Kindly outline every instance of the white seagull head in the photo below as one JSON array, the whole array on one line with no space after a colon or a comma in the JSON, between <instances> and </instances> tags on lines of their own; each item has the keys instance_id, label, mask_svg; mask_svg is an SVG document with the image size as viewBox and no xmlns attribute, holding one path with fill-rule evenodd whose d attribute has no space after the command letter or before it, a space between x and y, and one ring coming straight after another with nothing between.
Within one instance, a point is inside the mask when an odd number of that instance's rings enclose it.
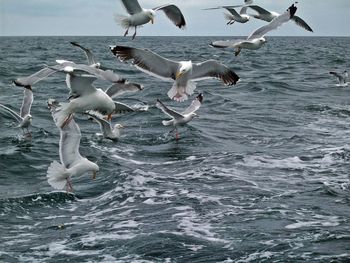
<instances>
[{"instance_id":1,"label":"white seagull head","mask_svg":"<svg viewBox=\"0 0 350 263\"><path fill-rule=\"evenodd\" d=\"M192 61L181 61L180 63L181 65L176 73L176 79L180 78L180 77L189 72L192 70Z\"/></svg>"},{"instance_id":2,"label":"white seagull head","mask_svg":"<svg viewBox=\"0 0 350 263\"><path fill-rule=\"evenodd\" d=\"M150 9L146 9L145 12L145 13L149 18L151 23L153 24L154 22L155 14L156 14L154 10Z\"/></svg>"}]
</instances>

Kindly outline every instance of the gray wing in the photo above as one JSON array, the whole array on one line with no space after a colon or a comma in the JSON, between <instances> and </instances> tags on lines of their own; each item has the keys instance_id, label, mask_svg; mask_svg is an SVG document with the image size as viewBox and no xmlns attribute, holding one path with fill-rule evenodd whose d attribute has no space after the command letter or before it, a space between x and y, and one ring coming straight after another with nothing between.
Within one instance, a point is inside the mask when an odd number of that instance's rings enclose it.
<instances>
[{"instance_id":1,"label":"gray wing","mask_svg":"<svg viewBox=\"0 0 350 263\"><path fill-rule=\"evenodd\" d=\"M259 38L264 36L268 32L276 29L285 23L292 19L297 9L298 8L293 5L287 9L284 13L278 16L274 19L268 24L259 28L252 33L247 39L248 40Z\"/></svg>"},{"instance_id":2,"label":"gray wing","mask_svg":"<svg viewBox=\"0 0 350 263\"><path fill-rule=\"evenodd\" d=\"M70 168L71 165L78 160L82 158L79 152L79 150L81 135L80 129L76 122L75 122L73 118L69 123L62 128L60 128L60 135L59 150L60 158L62 163L66 168Z\"/></svg>"},{"instance_id":3,"label":"gray wing","mask_svg":"<svg viewBox=\"0 0 350 263\"><path fill-rule=\"evenodd\" d=\"M188 108L180 114L184 115L196 112L200 107L202 103L203 99L203 96L201 92L192 102Z\"/></svg>"},{"instance_id":4,"label":"gray wing","mask_svg":"<svg viewBox=\"0 0 350 263\"><path fill-rule=\"evenodd\" d=\"M237 17L241 17L239 13L232 7L222 7L224 8L230 12L233 16Z\"/></svg>"},{"instance_id":5,"label":"gray wing","mask_svg":"<svg viewBox=\"0 0 350 263\"><path fill-rule=\"evenodd\" d=\"M143 90L143 86L139 84L135 83L114 83L105 91L107 95L111 97L112 98L116 97L124 93L129 92L134 92L138 91Z\"/></svg>"},{"instance_id":6,"label":"gray wing","mask_svg":"<svg viewBox=\"0 0 350 263\"><path fill-rule=\"evenodd\" d=\"M248 13L247 12L247 10L248 6L243 6L245 7L242 7L240 11L240 15Z\"/></svg>"},{"instance_id":7,"label":"gray wing","mask_svg":"<svg viewBox=\"0 0 350 263\"><path fill-rule=\"evenodd\" d=\"M113 114L119 114L127 112L134 112L135 110L131 107L123 103L118 102L114 101L115 107L114 112L113 110Z\"/></svg>"},{"instance_id":8,"label":"gray wing","mask_svg":"<svg viewBox=\"0 0 350 263\"><path fill-rule=\"evenodd\" d=\"M164 112L164 113L172 118L176 119L180 119L185 117L181 114L171 109L166 106L158 99L157 98L156 107L160 109Z\"/></svg>"},{"instance_id":9,"label":"gray wing","mask_svg":"<svg viewBox=\"0 0 350 263\"><path fill-rule=\"evenodd\" d=\"M255 11L261 15L267 17L268 17L272 15L271 12L257 5L249 5L249 8L253 9Z\"/></svg>"},{"instance_id":10,"label":"gray wing","mask_svg":"<svg viewBox=\"0 0 350 263\"><path fill-rule=\"evenodd\" d=\"M154 53L147 49L139 49L130 47L122 46L113 46L115 47L110 47L113 54L118 57L120 61L132 60L133 65L137 67L140 70L154 76L164 79L171 79L175 80L175 76L177 71L179 67L179 63L162 57Z\"/></svg>"},{"instance_id":11,"label":"gray wing","mask_svg":"<svg viewBox=\"0 0 350 263\"><path fill-rule=\"evenodd\" d=\"M84 113L91 117L97 122L99 123L100 127L101 130L103 134L110 133L111 133L111 124L107 120L103 119L103 117L96 112L92 111L89 111Z\"/></svg>"},{"instance_id":12,"label":"gray wing","mask_svg":"<svg viewBox=\"0 0 350 263\"><path fill-rule=\"evenodd\" d=\"M211 43L209 45L216 48L233 48L234 46L235 45L243 41L247 41L246 40L240 39L235 39L233 40L226 40L214 41Z\"/></svg>"},{"instance_id":13,"label":"gray wing","mask_svg":"<svg viewBox=\"0 0 350 263\"><path fill-rule=\"evenodd\" d=\"M31 86L40 81L44 79L54 73L57 72L57 69L46 67L27 77L25 77L19 78L14 81L14 84L18 86L27 87Z\"/></svg>"},{"instance_id":14,"label":"gray wing","mask_svg":"<svg viewBox=\"0 0 350 263\"><path fill-rule=\"evenodd\" d=\"M97 64L96 63L96 61L90 49L86 48L75 42L70 42L72 45L77 47L83 50L85 54L89 65Z\"/></svg>"},{"instance_id":15,"label":"gray wing","mask_svg":"<svg viewBox=\"0 0 350 263\"><path fill-rule=\"evenodd\" d=\"M19 122L21 122L23 120L20 115L11 109L1 104L0 105L0 109L2 109L6 111L14 118Z\"/></svg>"},{"instance_id":16,"label":"gray wing","mask_svg":"<svg viewBox=\"0 0 350 263\"><path fill-rule=\"evenodd\" d=\"M77 64L73 62L64 60L56 60L56 61L59 65L51 67L51 68L56 69L60 71L66 71L67 67L71 67L72 70L77 72L82 71L83 73L87 73L96 77L97 78L101 79L115 83L120 82L124 82L126 81L122 77L115 73L111 70L106 70L106 71L86 65L82 64Z\"/></svg>"},{"instance_id":17,"label":"gray wing","mask_svg":"<svg viewBox=\"0 0 350 263\"><path fill-rule=\"evenodd\" d=\"M30 114L30 112L32 104L34 98L33 97L33 93L31 89L24 88L24 91L22 104L20 110L20 115L23 119L26 115Z\"/></svg>"},{"instance_id":18,"label":"gray wing","mask_svg":"<svg viewBox=\"0 0 350 263\"><path fill-rule=\"evenodd\" d=\"M131 15L138 13L142 11L142 9L137 0L121 0L127 12Z\"/></svg>"},{"instance_id":19,"label":"gray wing","mask_svg":"<svg viewBox=\"0 0 350 263\"><path fill-rule=\"evenodd\" d=\"M192 74L191 79L194 80L198 80L210 78L215 78L219 79L226 85L234 85L239 79L238 75L232 70L230 69L226 66L214 60L209 60L201 63L193 64Z\"/></svg>"},{"instance_id":20,"label":"gray wing","mask_svg":"<svg viewBox=\"0 0 350 263\"><path fill-rule=\"evenodd\" d=\"M299 26L310 32L314 32L313 31L309 25L302 19L298 16L293 16L292 20Z\"/></svg>"},{"instance_id":21,"label":"gray wing","mask_svg":"<svg viewBox=\"0 0 350 263\"><path fill-rule=\"evenodd\" d=\"M171 4L166 4L168 5L163 5L152 9L156 11L160 10L164 11L164 12L169 19L178 27L180 28L184 28L186 26L186 22L184 17L180 9L175 5Z\"/></svg>"}]
</instances>

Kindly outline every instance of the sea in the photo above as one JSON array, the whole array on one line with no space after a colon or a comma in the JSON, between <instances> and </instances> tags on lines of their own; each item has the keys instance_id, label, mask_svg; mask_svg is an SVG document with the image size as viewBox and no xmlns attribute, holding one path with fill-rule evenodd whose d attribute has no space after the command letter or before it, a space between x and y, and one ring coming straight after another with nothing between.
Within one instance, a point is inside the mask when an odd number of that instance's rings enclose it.
<instances>
[{"instance_id":1,"label":"sea","mask_svg":"<svg viewBox=\"0 0 350 263\"><path fill-rule=\"evenodd\" d=\"M214 40L229 39L229 37L151 37L137 36L135 40L122 37L0 37L0 103L18 112L22 102L23 88L11 85L14 79L30 75L47 65L56 65L55 59L64 59L86 64L84 53L68 42L75 41L91 50L104 69L111 69L130 81L142 84L145 90L121 95L115 100L148 110L117 115L111 122L125 125L118 143L99 137L99 126L85 116L76 114L75 119L81 130L80 154L99 165L100 170L95 181L89 173L72 179L73 192L55 190L48 184L46 176L48 166L54 160L59 161L59 132L47 107L47 99L52 98L62 102L67 101L69 91L63 73L57 73L33 86L34 98L31 112L33 117L31 138L24 136L14 120L5 113L0 111L0 262L226 262L350 262L350 85L343 88L329 71L341 72L350 69L350 37L268 37L265 45L259 50L244 50L236 58L232 50L215 49L207 45ZM234 70L241 77L237 85L228 87L214 79L199 81L194 95L184 102L171 101L166 95L172 84L141 72L130 64L120 62L109 50L109 45L123 45L149 49L167 58L178 61L191 60L195 63L213 58ZM169 118L154 106L157 99L177 111L183 111L200 92L204 99L197 118L179 129L180 139L176 140L172 127L164 127L161 121ZM98 80L93 85L106 90L109 83Z\"/></svg>"}]
</instances>

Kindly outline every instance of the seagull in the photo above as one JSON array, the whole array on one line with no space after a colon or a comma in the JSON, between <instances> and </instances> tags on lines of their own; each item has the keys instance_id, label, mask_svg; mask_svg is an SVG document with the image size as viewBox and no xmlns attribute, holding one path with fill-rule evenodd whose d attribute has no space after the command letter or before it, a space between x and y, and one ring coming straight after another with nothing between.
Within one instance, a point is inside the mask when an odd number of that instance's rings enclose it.
<instances>
[{"instance_id":1,"label":"seagull","mask_svg":"<svg viewBox=\"0 0 350 263\"><path fill-rule=\"evenodd\" d=\"M122 94L126 92L134 92L143 90L143 86L137 83L132 83L123 78L111 70L101 70L101 69L85 65L75 63L70 61L64 60L55 60L59 65L51 67L54 69L61 71L67 67L71 67L76 70L83 71L100 79L108 81L113 83L105 90L106 94L113 98ZM70 93L70 98L77 95L73 93Z\"/></svg>"},{"instance_id":2,"label":"seagull","mask_svg":"<svg viewBox=\"0 0 350 263\"><path fill-rule=\"evenodd\" d=\"M113 126L113 129L110 122L106 120L100 115L96 112L91 111L87 111L85 114L89 116L99 123L102 134L104 138L109 139L113 141L117 141L119 139L120 135L120 130L125 127L124 126L118 123Z\"/></svg>"},{"instance_id":3,"label":"seagull","mask_svg":"<svg viewBox=\"0 0 350 263\"><path fill-rule=\"evenodd\" d=\"M339 85L342 86L347 86L348 82L348 73L346 70L342 73L339 73L332 71L329 73L337 77L339 82Z\"/></svg>"},{"instance_id":4,"label":"seagull","mask_svg":"<svg viewBox=\"0 0 350 263\"><path fill-rule=\"evenodd\" d=\"M99 166L85 158L80 155L79 150L81 135L80 128L74 120L72 115L70 121L63 128L57 121L57 114L58 112L55 105L48 103L48 105L51 109L51 112L56 125L60 131L59 154L61 163L53 161L48 168L47 173L47 178L48 182L53 188L58 189L62 189L66 188L69 192L73 191L71 183L71 176L79 176L87 172L93 172L93 179L95 179L96 174L99 170Z\"/></svg>"},{"instance_id":5,"label":"seagull","mask_svg":"<svg viewBox=\"0 0 350 263\"><path fill-rule=\"evenodd\" d=\"M57 108L56 121L58 125L62 128L69 123L73 114L77 112L82 113L88 110L96 110L104 114L108 114L111 119L111 115L115 109L115 104L110 96L107 95L103 90L95 88L95 87L92 83L97 79L95 75L82 74L78 74L79 70L77 70L71 66L66 66L62 71L66 73L66 82L67 86L70 90L70 99L69 103L61 103L61 106Z\"/></svg>"},{"instance_id":6,"label":"seagull","mask_svg":"<svg viewBox=\"0 0 350 263\"><path fill-rule=\"evenodd\" d=\"M176 136L175 134L177 141L179 138L179 134L177 128L179 126L180 126L184 125L190 121L195 117L198 116L195 112L199 109L201 105L203 100L203 96L201 92L192 102L188 108L184 111L180 113L167 107L158 99L157 98L156 107L163 111L164 113L172 118L173 119L165 121L161 121L164 126L170 126L170 125L174 126L174 130L176 130Z\"/></svg>"},{"instance_id":7,"label":"seagull","mask_svg":"<svg viewBox=\"0 0 350 263\"><path fill-rule=\"evenodd\" d=\"M227 25L231 25L235 22L241 23L245 23L249 21L251 16L247 15L247 6L243 6L240 11L240 13L237 12L233 6L219 6L219 7L203 9L206 10L221 9L221 8L225 9L230 12L228 13L224 13L225 18L228 20Z\"/></svg>"},{"instance_id":8,"label":"seagull","mask_svg":"<svg viewBox=\"0 0 350 263\"><path fill-rule=\"evenodd\" d=\"M129 16L116 16L116 22L126 29L124 36L127 35L130 27L135 27L135 32L132 38L133 40L136 35L137 27L146 24L150 22L153 24L154 22L155 12L160 10L164 11L166 15L175 25L181 29L185 27L186 23L183 15L180 9L176 5L170 4L163 5L150 9L142 9L137 0L120 0L129 14Z\"/></svg>"},{"instance_id":9,"label":"seagull","mask_svg":"<svg viewBox=\"0 0 350 263\"><path fill-rule=\"evenodd\" d=\"M181 101L187 100L190 95L192 95L196 87L195 81L210 78L215 78L220 79L226 85L235 85L239 79L237 74L226 66L214 60L208 60L201 63L192 63L192 61L182 61L178 62L167 59L147 49L141 49L124 46L110 46L112 53L122 61L132 60L133 65L140 70L146 73L160 78L164 80L174 80L173 85L167 94L172 100Z\"/></svg>"},{"instance_id":10,"label":"seagull","mask_svg":"<svg viewBox=\"0 0 350 263\"><path fill-rule=\"evenodd\" d=\"M270 22L277 17L281 15L280 14L272 11L269 11L257 5L249 5L245 7L248 7L252 9L258 13L256 14L251 14L249 15L257 19L263 20L267 22ZM291 19L292 20L299 26L306 30L310 32L314 32L313 31L309 25L301 18L298 16L294 15Z\"/></svg>"},{"instance_id":11,"label":"seagull","mask_svg":"<svg viewBox=\"0 0 350 263\"><path fill-rule=\"evenodd\" d=\"M287 22L292 19L297 9L297 7L293 5L288 8L287 11L273 19L270 23L261 27L257 29L249 36L248 36L246 40L235 40L219 41L215 41L210 44L212 47L219 48L226 48L230 47L236 49L235 56L239 55L242 49L250 49L255 50L261 48L263 44L265 44L266 40L264 37L267 33L279 27L283 24Z\"/></svg>"},{"instance_id":12,"label":"seagull","mask_svg":"<svg viewBox=\"0 0 350 263\"><path fill-rule=\"evenodd\" d=\"M30 135L29 127L31 124L32 120L32 116L30 113L31 108L33 101L33 94L32 90L30 86L28 86L24 88L23 98L22 103L19 114L7 107L2 104L0 104L0 108L8 112L11 116L17 120L19 124L18 127L22 128L23 134L27 134ZM26 133L23 131L26 130Z\"/></svg>"},{"instance_id":13,"label":"seagull","mask_svg":"<svg viewBox=\"0 0 350 263\"><path fill-rule=\"evenodd\" d=\"M70 42L72 45L77 47L84 51L85 54L88 62L88 65L92 67L99 68L101 64L98 62L96 62L96 60L90 49L86 48L82 46L76 42Z\"/></svg>"}]
</instances>

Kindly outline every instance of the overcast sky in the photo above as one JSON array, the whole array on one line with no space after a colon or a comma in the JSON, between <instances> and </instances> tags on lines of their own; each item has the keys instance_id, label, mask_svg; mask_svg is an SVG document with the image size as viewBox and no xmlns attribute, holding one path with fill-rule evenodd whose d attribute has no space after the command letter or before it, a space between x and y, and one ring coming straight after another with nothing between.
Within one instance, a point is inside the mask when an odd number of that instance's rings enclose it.
<instances>
[{"instance_id":1,"label":"overcast sky","mask_svg":"<svg viewBox=\"0 0 350 263\"><path fill-rule=\"evenodd\" d=\"M120 0L0 0L0 36L28 36L65 35L116 36L123 35L124 31L114 21L114 14L126 14ZM150 8L169 3L174 3L181 9L187 22L186 30L180 30L171 23L162 12L158 12L154 24L148 24L138 30L138 35L149 36L175 35L186 36L245 36L266 22L253 20L245 24L236 23L231 26L227 26L223 14L224 10L214 10L206 11L201 9L221 5L229 5L240 4L243 0L139 0L140 5L144 8ZM315 33L309 33L291 23L282 27L269 35L292 36L350 36L350 0L299 0L297 14L305 20L313 29ZM294 0L255 0L255 3L269 10L281 13L292 4Z\"/></svg>"}]
</instances>

